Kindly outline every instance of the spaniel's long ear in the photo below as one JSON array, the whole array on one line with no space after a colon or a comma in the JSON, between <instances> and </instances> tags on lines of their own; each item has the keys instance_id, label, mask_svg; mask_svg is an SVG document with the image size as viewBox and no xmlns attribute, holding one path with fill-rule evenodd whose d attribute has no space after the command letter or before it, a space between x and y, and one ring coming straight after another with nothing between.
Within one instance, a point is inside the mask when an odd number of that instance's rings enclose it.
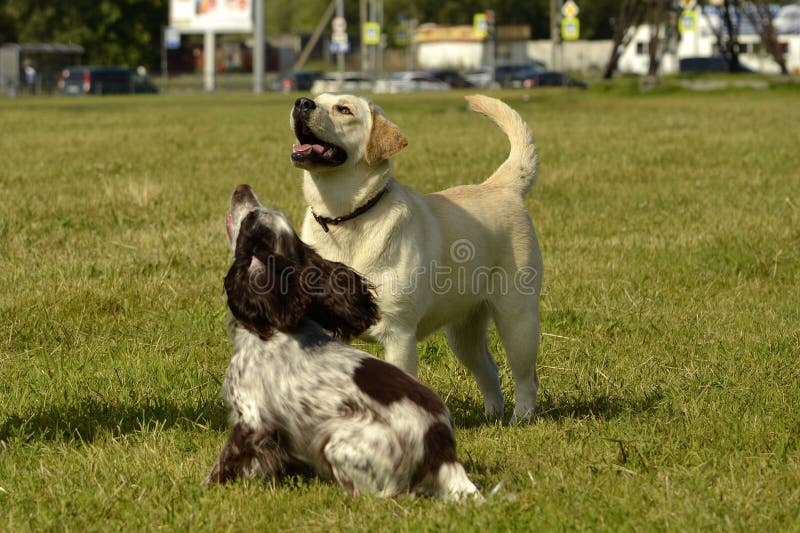
<instances>
[{"instance_id":1,"label":"spaniel's long ear","mask_svg":"<svg viewBox=\"0 0 800 533\"><path fill-rule=\"evenodd\" d=\"M241 253L237 249L237 255L225 279L225 287L229 307L235 319L251 331L265 337L271 335L273 328L283 331L291 331L295 329L305 314L310 298L299 286L299 273L293 264L281 256L258 250Z\"/></svg>"},{"instance_id":2,"label":"spaniel's long ear","mask_svg":"<svg viewBox=\"0 0 800 533\"><path fill-rule=\"evenodd\" d=\"M367 143L365 154L365 159L369 166L386 159L403 149L408 143L407 139L396 125L386 118L383 113L376 109L374 105L370 102L370 109L372 117L372 126Z\"/></svg>"},{"instance_id":3,"label":"spaniel's long ear","mask_svg":"<svg viewBox=\"0 0 800 533\"><path fill-rule=\"evenodd\" d=\"M325 260L309 247L306 251L307 263L301 278L301 287L311 298L307 313L314 320L327 330L338 336L346 338L360 335L379 319L379 310L374 298L373 288L368 281L352 269L343 264Z\"/></svg>"}]
</instances>

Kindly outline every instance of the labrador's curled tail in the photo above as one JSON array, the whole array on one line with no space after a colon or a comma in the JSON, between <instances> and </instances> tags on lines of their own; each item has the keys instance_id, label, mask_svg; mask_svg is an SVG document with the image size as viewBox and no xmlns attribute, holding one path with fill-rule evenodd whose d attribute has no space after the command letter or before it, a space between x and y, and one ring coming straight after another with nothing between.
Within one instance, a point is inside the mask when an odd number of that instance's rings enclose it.
<instances>
[{"instance_id":1,"label":"labrador's curled tail","mask_svg":"<svg viewBox=\"0 0 800 533\"><path fill-rule=\"evenodd\" d=\"M466 97L471 110L481 113L491 119L508 137L510 144L510 153L506 160L484 183L494 185L512 187L522 195L526 194L536 182L538 173L538 157L531 130L519 114L506 104L497 99L483 95L471 95Z\"/></svg>"}]
</instances>

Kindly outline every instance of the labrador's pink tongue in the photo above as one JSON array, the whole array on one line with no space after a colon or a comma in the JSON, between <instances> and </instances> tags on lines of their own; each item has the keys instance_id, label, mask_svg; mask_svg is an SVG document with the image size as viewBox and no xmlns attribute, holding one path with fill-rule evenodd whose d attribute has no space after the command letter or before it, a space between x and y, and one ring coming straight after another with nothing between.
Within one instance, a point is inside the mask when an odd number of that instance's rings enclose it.
<instances>
[{"instance_id":1,"label":"labrador's pink tongue","mask_svg":"<svg viewBox=\"0 0 800 533\"><path fill-rule=\"evenodd\" d=\"M302 153L309 152L312 148L313 147L309 144L304 144L302 145L298 144L294 144L293 147L293 153Z\"/></svg>"},{"instance_id":2,"label":"labrador's pink tongue","mask_svg":"<svg viewBox=\"0 0 800 533\"><path fill-rule=\"evenodd\" d=\"M325 151L325 147L321 145L317 144L305 144L301 145L297 144L293 144L293 153L307 153L313 150L315 153L321 154Z\"/></svg>"}]
</instances>

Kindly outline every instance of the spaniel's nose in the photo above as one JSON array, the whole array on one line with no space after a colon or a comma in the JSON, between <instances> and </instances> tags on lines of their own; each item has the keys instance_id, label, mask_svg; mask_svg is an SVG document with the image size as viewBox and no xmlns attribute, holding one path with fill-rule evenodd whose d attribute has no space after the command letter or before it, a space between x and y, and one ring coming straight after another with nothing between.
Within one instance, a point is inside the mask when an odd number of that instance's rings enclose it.
<instances>
[{"instance_id":1,"label":"spaniel's nose","mask_svg":"<svg viewBox=\"0 0 800 533\"><path fill-rule=\"evenodd\" d=\"M302 113L307 113L315 109L316 105L314 101L308 98L298 98L295 103L295 110Z\"/></svg>"},{"instance_id":2,"label":"spaniel's nose","mask_svg":"<svg viewBox=\"0 0 800 533\"><path fill-rule=\"evenodd\" d=\"M248 209L253 209L259 205L258 199L251 187L246 184L240 184L234 191L231 197L231 212L239 208L244 207Z\"/></svg>"}]
</instances>

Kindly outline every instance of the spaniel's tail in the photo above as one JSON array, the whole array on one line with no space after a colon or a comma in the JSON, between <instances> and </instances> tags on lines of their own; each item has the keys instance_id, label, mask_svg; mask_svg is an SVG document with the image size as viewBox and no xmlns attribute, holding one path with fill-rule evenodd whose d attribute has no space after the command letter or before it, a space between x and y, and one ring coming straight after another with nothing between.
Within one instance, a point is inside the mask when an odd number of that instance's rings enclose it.
<instances>
[{"instance_id":1,"label":"spaniel's tail","mask_svg":"<svg viewBox=\"0 0 800 533\"><path fill-rule=\"evenodd\" d=\"M526 194L533 186L537 180L538 168L538 157L531 130L519 114L506 104L497 99L482 95L466 96L471 110L481 113L491 119L508 137L510 144L510 152L506 161L484 182L488 184L512 187L522 195Z\"/></svg>"}]
</instances>

